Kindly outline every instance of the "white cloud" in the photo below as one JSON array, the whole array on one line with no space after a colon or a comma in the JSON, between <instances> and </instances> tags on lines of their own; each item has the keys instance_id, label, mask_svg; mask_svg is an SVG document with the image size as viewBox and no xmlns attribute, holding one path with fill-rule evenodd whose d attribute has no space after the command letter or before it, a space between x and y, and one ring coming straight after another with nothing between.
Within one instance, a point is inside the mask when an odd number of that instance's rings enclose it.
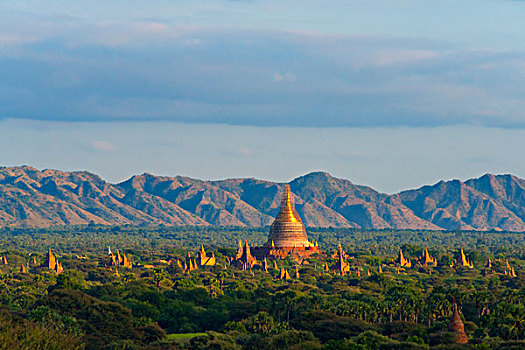
<instances>
[{"instance_id":1,"label":"white cloud","mask_svg":"<svg viewBox=\"0 0 525 350\"><path fill-rule=\"evenodd\" d=\"M90 140L90 145L94 150L105 153L111 153L115 152L117 148L111 143L107 141L101 140Z\"/></svg>"},{"instance_id":2,"label":"white cloud","mask_svg":"<svg viewBox=\"0 0 525 350\"><path fill-rule=\"evenodd\" d=\"M283 74L277 72L275 73L274 74L274 81L277 82L295 82L296 80L296 76L293 74L289 72L287 72Z\"/></svg>"},{"instance_id":3,"label":"white cloud","mask_svg":"<svg viewBox=\"0 0 525 350\"><path fill-rule=\"evenodd\" d=\"M433 59L439 56L438 52L429 50L396 50L392 51L381 51L375 54L371 59L372 63L378 66L385 67L392 66L400 64L407 64L414 63L419 61Z\"/></svg>"},{"instance_id":4,"label":"white cloud","mask_svg":"<svg viewBox=\"0 0 525 350\"><path fill-rule=\"evenodd\" d=\"M144 22L138 22L134 24L134 27L139 31L145 32L148 33L164 33L169 31L170 27L167 25L163 23L151 21L146 21Z\"/></svg>"}]
</instances>

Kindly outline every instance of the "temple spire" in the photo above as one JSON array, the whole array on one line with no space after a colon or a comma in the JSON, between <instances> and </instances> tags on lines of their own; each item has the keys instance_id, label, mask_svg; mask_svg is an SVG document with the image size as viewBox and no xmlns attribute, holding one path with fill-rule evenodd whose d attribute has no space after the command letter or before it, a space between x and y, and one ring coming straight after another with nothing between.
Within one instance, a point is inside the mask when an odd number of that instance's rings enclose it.
<instances>
[{"instance_id":1,"label":"temple spire","mask_svg":"<svg viewBox=\"0 0 525 350\"><path fill-rule=\"evenodd\" d=\"M453 332L455 343L467 343L468 341L468 337L465 332L464 329L464 325L463 321L462 321L458 311L457 304L454 304L454 308L452 316L449 323L448 327L451 332Z\"/></svg>"},{"instance_id":2,"label":"temple spire","mask_svg":"<svg viewBox=\"0 0 525 350\"><path fill-rule=\"evenodd\" d=\"M280 209L275 220L271 225L269 238L266 244L267 247L283 248L302 247L310 247L311 245L308 241L305 229L300 217L295 209L293 196L291 192L289 184L284 185L284 191L282 196Z\"/></svg>"},{"instance_id":3,"label":"temple spire","mask_svg":"<svg viewBox=\"0 0 525 350\"><path fill-rule=\"evenodd\" d=\"M283 195L281 201L281 207L276 219L277 220L281 219L290 222L302 222L299 216L295 210L293 195L292 195L289 184L286 184Z\"/></svg>"}]
</instances>

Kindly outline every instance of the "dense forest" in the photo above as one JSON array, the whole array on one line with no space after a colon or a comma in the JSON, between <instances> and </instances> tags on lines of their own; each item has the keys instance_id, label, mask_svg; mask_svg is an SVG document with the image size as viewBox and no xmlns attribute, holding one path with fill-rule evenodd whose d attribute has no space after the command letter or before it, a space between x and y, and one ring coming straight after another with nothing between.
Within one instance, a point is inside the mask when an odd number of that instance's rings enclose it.
<instances>
[{"instance_id":1,"label":"dense forest","mask_svg":"<svg viewBox=\"0 0 525 350\"><path fill-rule=\"evenodd\" d=\"M41 229L0 229L0 301L0 349L335 349L525 349L525 237L524 233L447 231L367 231L352 229L308 229L310 241L317 241L324 254L301 262L290 258L270 263L266 273L262 262L244 271L228 264L228 258L234 256L239 239L247 240L252 247L266 241L268 228L211 227L123 226L86 225ZM189 254L194 257L201 245L218 260L215 266L203 266L191 271L183 269ZM457 344L449 325L455 306L459 311L468 340L468 344ZM339 242L345 252L350 271L344 277L331 268L338 261L332 256ZM114 252L125 254L133 267L111 266L107 246ZM64 269L58 274L43 265L49 248ZM416 262L428 245L429 254L437 260L437 266L422 266ZM461 245L474 268L451 264L456 259ZM400 248L413 266L400 269L395 263ZM278 279L281 269L289 272L291 279Z\"/></svg>"}]
</instances>

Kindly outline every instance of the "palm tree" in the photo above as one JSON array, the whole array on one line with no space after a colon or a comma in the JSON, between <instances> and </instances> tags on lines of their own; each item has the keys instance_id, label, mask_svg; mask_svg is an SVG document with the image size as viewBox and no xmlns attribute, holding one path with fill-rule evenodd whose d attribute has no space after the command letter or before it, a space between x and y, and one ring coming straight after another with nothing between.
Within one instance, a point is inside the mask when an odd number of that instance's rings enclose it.
<instances>
[{"instance_id":1,"label":"palm tree","mask_svg":"<svg viewBox=\"0 0 525 350\"><path fill-rule=\"evenodd\" d=\"M510 320L510 326L509 330L510 332L510 336L515 335L517 341L523 337L524 326L525 324L525 307L522 305L512 305L509 311L510 311L509 315L510 317L509 322Z\"/></svg>"},{"instance_id":2,"label":"palm tree","mask_svg":"<svg viewBox=\"0 0 525 350\"><path fill-rule=\"evenodd\" d=\"M274 320L272 316L266 312L259 312L257 315L253 316L252 321L252 330L257 333L268 333L273 329L275 325Z\"/></svg>"},{"instance_id":3,"label":"palm tree","mask_svg":"<svg viewBox=\"0 0 525 350\"><path fill-rule=\"evenodd\" d=\"M6 292L8 290L9 286L8 287L8 283L11 279L13 274L7 273L0 275L0 280L4 282Z\"/></svg>"},{"instance_id":4,"label":"palm tree","mask_svg":"<svg viewBox=\"0 0 525 350\"><path fill-rule=\"evenodd\" d=\"M35 277L34 275L33 281L34 281L36 285L37 293L40 294L40 285L44 280L43 276L39 274L38 273Z\"/></svg>"},{"instance_id":5,"label":"palm tree","mask_svg":"<svg viewBox=\"0 0 525 350\"><path fill-rule=\"evenodd\" d=\"M222 294L223 292L224 281L227 276L226 272L224 271L220 271L217 275L218 278L220 283L219 282L219 286L220 288Z\"/></svg>"},{"instance_id":6,"label":"palm tree","mask_svg":"<svg viewBox=\"0 0 525 350\"><path fill-rule=\"evenodd\" d=\"M158 290L160 290L160 282L166 278L166 272L162 269L155 269L154 271L153 280Z\"/></svg>"}]
</instances>

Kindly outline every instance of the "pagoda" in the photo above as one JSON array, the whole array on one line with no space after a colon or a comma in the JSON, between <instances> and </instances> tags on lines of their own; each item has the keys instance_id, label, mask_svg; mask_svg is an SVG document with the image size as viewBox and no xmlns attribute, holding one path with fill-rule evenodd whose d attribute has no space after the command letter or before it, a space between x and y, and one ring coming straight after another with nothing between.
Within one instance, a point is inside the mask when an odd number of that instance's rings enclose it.
<instances>
[{"instance_id":1,"label":"pagoda","mask_svg":"<svg viewBox=\"0 0 525 350\"><path fill-rule=\"evenodd\" d=\"M216 262L216 261L213 251L211 255L212 256L207 256L207 255L202 244L201 243L201 247L198 253L197 262L198 266L215 266Z\"/></svg>"},{"instance_id":2,"label":"pagoda","mask_svg":"<svg viewBox=\"0 0 525 350\"><path fill-rule=\"evenodd\" d=\"M424 266L432 266L436 267L437 265L437 261L436 259L431 257L428 251L427 247L424 248L423 254L418 261L419 265Z\"/></svg>"},{"instance_id":3,"label":"pagoda","mask_svg":"<svg viewBox=\"0 0 525 350\"><path fill-rule=\"evenodd\" d=\"M398 255L398 257L395 262L397 264L401 267L411 267L412 265L410 260L409 259L405 259L401 248Z\"/></svg>"},{"instance_id":4,"label":"pagoda","mask_svg":"<svg viewBox=\"0 0 525 350\"><path fill-rule=\"evenodd\" d=\"M464 328L464 324L460 316L458 311L457 304L454 304L454 308L453 313L448 326L449 331L453 333L454 341L456 343L460 343L460 344L469 342L468 341L468 337L465 332Z\"/></svg>"},{"instance_id":5,"label":"pagoda","mask_svg":"<svg viewBox=\"0 0 525 350\"><path fill-rule=\"evenodd\" d=\"M108 252L110 252L110 256L109 265L112 266L121 266L129 268L133 268L131 263L126 256L124 252L123 252L122 256L120 253L118 249L117 250L117 254L116 256L112 254L108 248Z\"/></svg>"},{"instance_id":6,"label":"pagoda","mask_svg":"<svg viewBox=\"0 0 525 350\"><path fill-rule=\"evenodd\" d=\"M335 257L337 259L336 263L330 268L333 270L337 273L343 276L347 274L350 270L350 266L348 264L345 260L346 255L342 248L340 243L339 242L336 253L331 257Z\"/></svg>"},{"instance_id":7,"label":"pagoda","mask_svg":"<svg viewBox=\"0 0 525 350\"><path fill-rule=\"evenodd\" d=\"M240 239L239 241L238 250L235 258L232 263L239 268L243 270L251 269L257 262L257 260L251 253L249 245L246 240L244 248Z\"/></svg>"},{"instance_id":8,"label":"pagoda","mask_svg":"<svg viewBox=\"0 0 525 350\"><path fill-rule=\"evenodd\" d=\"M468 259L464 253L463 248L463 246L461 246L459 254L458 261L459 266L471 268L471 270L474 266L472 261Z\"/></svg>"},{"instance_id":9,"label":"pagoda","mask_svg":"<svg viewBox=\"0 0 525 350\"><path fill-rule=\"evenodd\" d=\"M492 262L490 258L491 257L489 257L485 266L485 267L489 269L492 268Z\"/></svg>"},{"instance_id":10,"label":"pagoda","mask_svg":"<svg viewBox=\"0 0 525 350\"><path fill-rule=\"evenodd\" d=\"M55 257L50 248L49 248L46 256L46 260L43 265L45 267L46 267L51 270L54 270L56 266L57 262Z\"/></svg>"},{"instance_id":11,"label":"pagoda","mask_svg":"<svg viewBox=\"0 0 525 350\"><path fill-rule=\"evenodd\" d=\"M283 267L281 267L280 271L278 276L275 277L278 279L285 280L289 280L291 278L287 270Z\"/></svg>"},{"instance_id":12,"label":"pagoda","mask_svg":"<svg viewBox=\"0 0 525 350\"><path fill-rule=\"evenodd\" d=\"M283 259L289 255L302 258L307 257L313 254L320 253L318 246L309 242L304 225L299 215L295 209L293 196L291 192L289 184L286 184L284 190L279 211L276 218L271 226L268 241L261 247L254 247L252 250L255 257L261 260L265 258L274 259Z\"/></svg>"}]
</instances>

